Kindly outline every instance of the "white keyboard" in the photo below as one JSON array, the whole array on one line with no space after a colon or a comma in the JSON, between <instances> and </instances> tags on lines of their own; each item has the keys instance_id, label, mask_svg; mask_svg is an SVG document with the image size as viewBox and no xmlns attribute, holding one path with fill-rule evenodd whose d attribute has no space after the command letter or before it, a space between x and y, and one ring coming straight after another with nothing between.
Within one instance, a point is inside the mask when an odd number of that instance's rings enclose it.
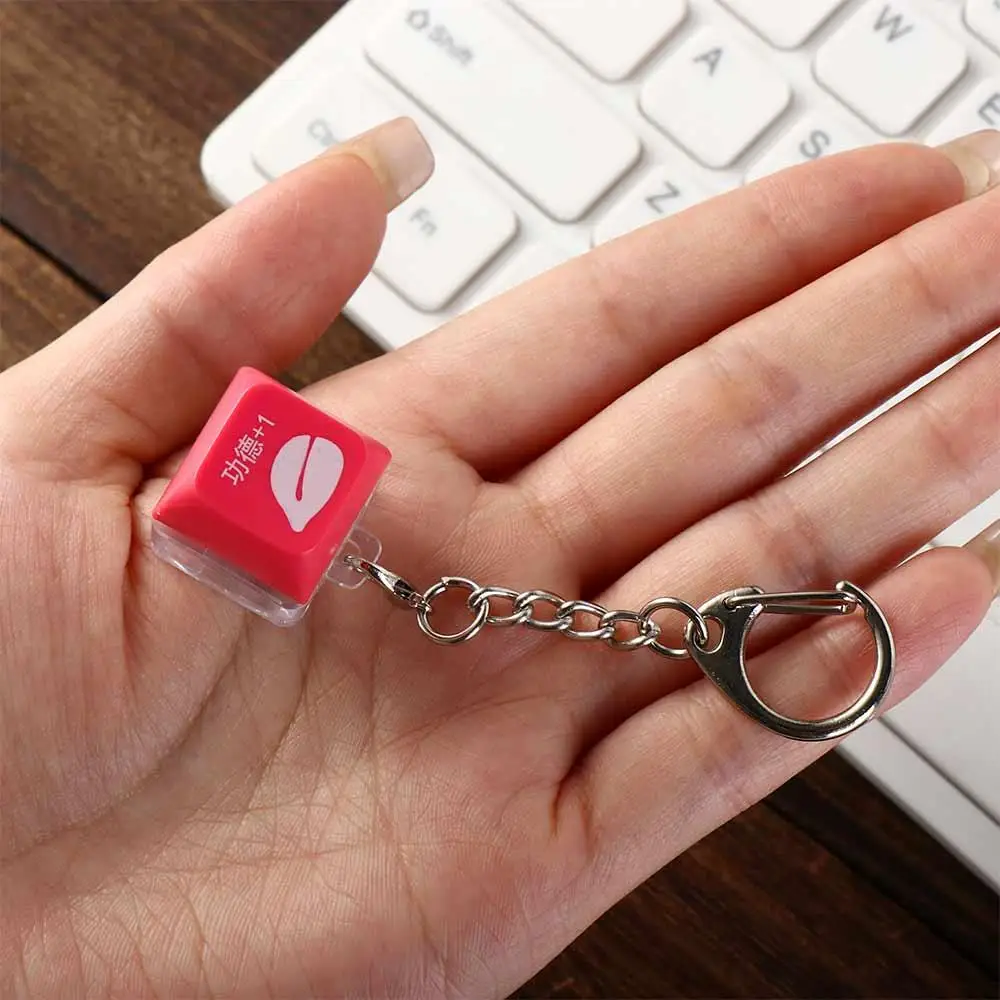
<instances>
[{"instance_id":1,"label":"white keyboard","mask_svg":"<svg viewBox=\"0 0 1000 1000\"><path fill-rule=\"evenodd\" d=\"M351 300L347 314L385 348L396 348L472 307L606 240L783 167L891 137L938 143L975 129L1000 126L1000 0L411 0L352 0L218 127L206 143L201 164L208 184L221 203L231 204L337 142L401 113L415 117L434 149L439 167L429 184L393 216L374 272ZM1000 888L1000 746L992 713L1000 708L1000 608L965 649L914 697L846 742L843 752L991 883ZM941 544L962 543L1000 517L1000 493L937 540Z\"/></svg>"}]
</instances>

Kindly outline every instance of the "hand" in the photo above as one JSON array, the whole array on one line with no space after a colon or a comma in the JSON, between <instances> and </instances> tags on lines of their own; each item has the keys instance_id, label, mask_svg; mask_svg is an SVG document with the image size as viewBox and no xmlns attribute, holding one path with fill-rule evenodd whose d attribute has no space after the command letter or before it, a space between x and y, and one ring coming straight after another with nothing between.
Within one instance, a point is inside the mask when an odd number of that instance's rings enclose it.
<instances>
[{"instance_id":1,"label":"hand","mask_svg":"<svg viewBox=\"0 0 1000 1000\"><path fill-rule=\"evenodd\" d=\"M425 179L429 156L405 121L364 136L275 183L155 260L129 287L50 347L0 376L0 583L3 975L8 995L501 996L526 979L626 891L830 747L789 742L748 721L692 666L641 652L625 656L542 634L490 629L467 647L439 649L372 585L354 593L326 587L302 627L281 631L249 615L156 559L149 550L149 510L239 365L279 371L318 337L373 263L389 208ZM661 593L698 602L737 585L826 589L842 577L870 587L892 622L900 655L892 701L916 689L976 628L1000 583L997 531L965 550L940 550L897 564L1000 486L1000 340L792 476L784 475L864 411L1000 324L1000 189L968 202L988 185L1000 137L987 132L947 153L899 144L848 154L774 177L612 243L392 354L308 388L310 401L388 444L395 457L368 516L392 567L424 586L446 573L635 609ZM761 626L753 670L773 705L830 714L864 683L870 670L868 632L856 614L791 633Z\"/></svg>"}]
</instances>

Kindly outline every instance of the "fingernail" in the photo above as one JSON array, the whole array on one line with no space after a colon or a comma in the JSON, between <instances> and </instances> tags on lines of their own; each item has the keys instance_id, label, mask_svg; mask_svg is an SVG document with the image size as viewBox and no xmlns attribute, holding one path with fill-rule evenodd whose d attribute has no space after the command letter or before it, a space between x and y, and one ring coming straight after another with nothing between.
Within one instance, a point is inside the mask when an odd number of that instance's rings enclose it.
<instances>
[{"instance_id":1,"label":"fingernail","mask_svg":"<svg viewBox=\"0 0 1000 1000\"><path fill-rule=\"evenodd\" d=\"M364 160L372 169L384 190L388 209L393 209L417 190L430 178L434 168L433 153L413 119L402 117L384 123L332 149L332 153L348 152Z\"/></svg>"},{"instance_id":2,"label":"fingernail","mask_svg":"<svg viewBox=\"0 0 1000 1000\"><path fill-rule=\"evenodd\" d=\"M995 593L1000 597L1000 520L967 544L966 548L980 558L986 565L993 579Z\"/></svg>"},{"instance_id":3,"label":"fingernail","mask_svg":"<svg viewBox=\"0 0 1000 1000\"><path fill-rule=\"evenodd\" d=\"M989 129L967 135L939 147L942 152L952 160L961 172L965 181L966 198L973 198L1000 184L1000 131Z\"/></svg>"}]
</instances>

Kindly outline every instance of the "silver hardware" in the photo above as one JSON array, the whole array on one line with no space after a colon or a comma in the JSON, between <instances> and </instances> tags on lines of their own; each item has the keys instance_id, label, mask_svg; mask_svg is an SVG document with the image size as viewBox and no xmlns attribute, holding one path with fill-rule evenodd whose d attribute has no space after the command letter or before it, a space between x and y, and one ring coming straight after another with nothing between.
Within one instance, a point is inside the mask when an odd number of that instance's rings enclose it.
<instances>
[{"instance_id":1,"label":"silver hardware","mask_svg":"<svg viewBox=\"0 0 1000 1000\"><path fill-rule=\"evenodd\" d=\"M570 626L564 630L562 634L572 639L580 641L606 641L614 636L615 630L613 625L599 625L597 629L581 630L571 627L577 615L589 615L602 621L608 613L608 609L591 602L579 600L564 602L557 611L556 616L567 620Z\"/></svg>"},{"instance_id":2,"label":"silver hardware","mask_svg":"<svg viewBox=\"0 0 1000 1000\"><path fill-rule=\"evenodd\" d=\"M617 651L628 652L650 645L656 640L660 633L660 628L651 619L645 618L639 613L628 611L610 611L601 618L600 623L601 627L611 627L613 633L604 640L609 647ZM630 639L621 639L616 636L618 623L627 624L636 624L639 633Z\"/></svg>"},{"instance_id":3,"label":"silver hardware","mask_svg":"<svg viewBox=\"0 0 1000 1000\"><path fill-rule=\"evenodd\" d=\"M456 577L445 577L428 589L423 596L423 606L417 609L418 624L422 632L437 643L447 645L457 645L468 641L478 635L486 623L489 611L488 602L482 602L474 611L474 617L471 623L463 629L455 633L443 633L434 629L430 622L434 601L451 589L467 589L473 595L479 590L479 586L469 579Z\"/></svg>"},{"instance_id":4,"label":"silver hardware","mask_svg":"<svg viewBox=\"0 0 1000 1000\"><path fill-rule=\"evenodd\" d=\"M558 613L564 603L564 599L548 592L542 591L529 591L518 596L514 602L514 608L516 612L526 612L526 616L520 623L531 630L565 632L572 624L572 619L564 617L560 618ZM545 604L552 606L556 612L556 617L547 620L535 618L534 607Z\"/></svg>"},{"instance_id":5,"label":"silver hardware","mask_svg":"<svg viewBox=\"0 0 1000 1000\"><path fill-rule=\"evenodd\" d=\"M353 555L344 558L348 565L356 571L366 576L378 585L394 599L416 610L429 610L430 606L426 598L408 581L377 564Z\"/></svg>"},{"instance_id":6,"label":"silver hardware","mask_svg":"<svg viewBox=\"0 0 1000 1000\"><path fill-rule=\"evenodd\" d=\"M782 736L800 741L817 741L838 738L850 733L872 718L890 686L895 656L894 643L890 627L881 609L865 592L847 582L840 582L834 592L770 595L757 588L743 588L715 598L699 609L701 616L720 623L722 634L717 646L708 650L697 633L694 620L687 626L686 639L691 656L702 670L746 715ZM833 716L818 720L792 719L773 710L758 697L747 676L745 657L746 642L755 621L764 613L816 615L844 614L861 606L874 638L876 662L869 684L852 705Z\"/></svg>"},{"instance_id":7,"label":"silver hardware","mask_svg":"<svg viewBox=\"0 0 1000 1000\"><path fill-rule=\"evenodd\" d=\"M346 563L372 581L395 600L415 610L419 629L437 644L458 645L472 640L487 627L522 627L533 630L560 633L576 641L601 641L614 650L625 652L646 648L667 659L693 659L706 676L746 715L776 733L795 740L816 741L842 737L871 719L890 687L895 655L892 632L881 609L866 593L848 582L839 582L834 590L793 593L766 593L756 586L729 591L697 608L678 598L662 597L649 602L638 612L608 609L594 602L564 599L550 592L539 590L520 592L505 587L481 586L468 578L444 577L422 593L402 577L373 562L348 555ZM753 690L747 675L745 659L746 641L756 620L763 614L824 616L849 614L861 607L874 637L876 664L869 684L852 706L828 718L813 721L789 718L768 707ZM432 623L436 600L455 589L469 591L465 603L473 618L465 627L454 633L440 632ZM668 609L686 617L683 646L669 647L660 641L662 630L652 617ZM597 628L578 628L578 615L597 619ZM716 644L711 646L710 619L719 625L722 632ZM634 626L636 634L625 639L620 633L623 627ZM496 602L508 602L511 611L498 614ZM542 618L535 610L548 606L553 612Z\"/></svg>"},{"instance_id":8,"label":"silver hardware","mask_svg":"<svg viewBox=\"0 0 1000 1000\"><path fill-rule=\"evenodd\" d=\"M639 613L644 620L651 621L653 615L663 610L672 610L679 611L687 617L697 639L702 647L708 644L710 636L704 617L693 606L682 600L666 597L653 600L646 605ZM668 647L655 640L649 644L649 648L661 656L672 659L686 659L690 657L687 646L683 647Z\"/></svg>"}]
</instances>

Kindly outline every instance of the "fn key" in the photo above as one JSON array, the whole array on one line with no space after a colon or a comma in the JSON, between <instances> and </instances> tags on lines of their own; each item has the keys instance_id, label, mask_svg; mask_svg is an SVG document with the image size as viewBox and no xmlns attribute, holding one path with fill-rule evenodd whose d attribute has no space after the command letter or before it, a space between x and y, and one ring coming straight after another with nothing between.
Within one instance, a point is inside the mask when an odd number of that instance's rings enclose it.
<instances>
[{"instance_id":1,"label":"fn key","mask_svg":"<svg viewBox=\"0 0 1000 1000\"><path fill-rule=\"evenodd\" d=\"M382 249L374 268L375 274L418 309L428 312L441 311L516 234L518 222L511 209L448 158L442 158L428 183L390 215ZM315 157L331 146L397 116L402 112L353 73L343 73L326 80L310 97L264 133L252 152L255 167L271 180Z\"/></svg>"}]
</instances>

